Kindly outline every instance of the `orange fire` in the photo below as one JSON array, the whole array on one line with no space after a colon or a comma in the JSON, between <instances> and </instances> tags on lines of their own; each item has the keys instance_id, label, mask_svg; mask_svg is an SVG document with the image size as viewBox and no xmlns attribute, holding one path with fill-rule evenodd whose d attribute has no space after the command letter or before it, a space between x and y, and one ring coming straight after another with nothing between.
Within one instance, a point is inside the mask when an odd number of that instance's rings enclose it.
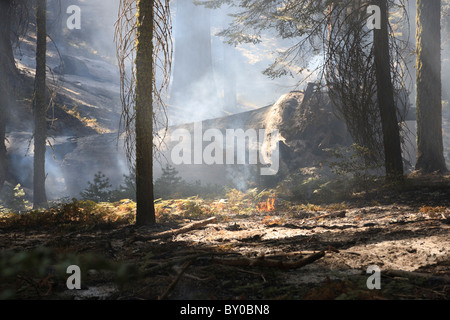
<instances>
[{"instance_id":1,"label":"orange fire","mask_svg":"<svg viewBox=\"0 0 450 320\"><path fill-rule=\"evenodd\" d=\"M258 204L257 205L257 210L260 212L270 212L275 210L275 195L273 195L272 198L270 196L265 202L261 202Z\"/></svg>"}]
</instances>

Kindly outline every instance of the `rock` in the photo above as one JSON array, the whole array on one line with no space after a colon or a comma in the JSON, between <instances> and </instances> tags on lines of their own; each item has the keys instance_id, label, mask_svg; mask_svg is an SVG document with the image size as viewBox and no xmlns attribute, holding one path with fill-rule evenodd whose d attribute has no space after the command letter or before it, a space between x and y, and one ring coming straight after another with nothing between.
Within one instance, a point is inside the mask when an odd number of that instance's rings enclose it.
<instances>
[{"instance_id":1,"label":"rock","mask_svg":"<svg viewBox=\"0 0 450 320\"><path fill-rule=\"evenodd\" d=\"M233 184L239 188L244 189L250 187L253 183L258 184L263 183L267 185L275 182L282 178L288 172L299 168L315 166L326 160L327 155L324 149L339 146L347 146L353 143L344 121L335 116L333 105L325 92L314 92L310 87L309 98L305 100L303 91L294 91L284 95L273 105L239 114L204 121L200 124L187 124L170 127L165 140L164 158L179 171L180 175L187 181L194 181L199 180L204 183ZM205 151L212 140L202 141L196 150L194 138L196 130L201 124L202 134L210 129L214 129L222 134L224 145L222 149L226 151L226 130L236 130L241 129L245 131L252 129L258 130L263 129L268 136L276 130L278 130L279 171L275 176L260 176L262 165L259 158L258 164L249 164L249 155L253 150L247 142L245 149L246 159L245 165L239 165L235 163L207 165L204 160L199 164L194 164L193 153L201 151ZM172 152L180 150L180 140L174 134L183 130L189 133L191 142L187 148L183 149L191 159L190 163L174 161ZM155 175L159 176L162 168L155 168ZM259 139L257 141L268 147L268 137L264 143Z\"/></svg>"},{"instance_id":2,"label":"rock","mask_svg":"<svg viewBox=\"0 0 450 320\"><path fill-rule=\"evenodd\" d=\"M279 130L279 173L274 176L260 176L261 165L248 164L248 157L245 165L235 163L211 165L205 164L182 164L174 166L185 180L224 185L231 185L243 189L256 185L275 183L289 171L298 168L311 167L327 158L322 148L348 144L351 142L344 123L334 115L332 106L323 94L316 94L303 103L303 92L295 91L282 96L274 105L243 113L202 122L202 132L211 129L218 129L225 137L227 129L237 130L264 129L266 133ZM122 141L117 141L117 133L108 133L77 137L61 136L52 141L53 149L48 149L47 169L49 173L49 180L47 184L54 194L60 191L64 196L75 197L88 186L87 182L93 180L95 174L100 171L109 178L114 187L118 187L123 181L123 175L129 173ZM9 137L11 141L9 147L10 159L13 165L13 172L20 172L23 185L30 185L32 178L32 150L27 154L25 147L30 136L18 133ZM154 170L156 179L161 172L161 167L165 167L164 158L172 164L171 153L179 141L171 141L170 136L178 129L185 129L192 134L194 130L194 123L170 127L166 140L167 146L164 150L160 167L156 161ZM205 148L209 143L204 141L200 147ZM15 146L22 146L21 150L14 150ZM248 144L246 149L247 157L250 150Z\"/></svg>"}]
</instances>

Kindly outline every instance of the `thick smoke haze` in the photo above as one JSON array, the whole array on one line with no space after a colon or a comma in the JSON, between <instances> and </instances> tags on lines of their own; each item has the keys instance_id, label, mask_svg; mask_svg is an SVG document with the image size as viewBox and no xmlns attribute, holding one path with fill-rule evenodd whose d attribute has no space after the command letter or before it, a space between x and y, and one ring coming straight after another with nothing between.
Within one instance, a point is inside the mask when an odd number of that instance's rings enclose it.
<instances>
[{"instance_id":1,"label":"thick smoke haze","mask_svg":"<svg viewBox=\"0 0 450 320\"><path fill-rule=\"evenodd\" d=\"M169 124L173 125L205 120L248 111L274 104L283 95L293 90L304 89L305 85L297 86L302 79L302 75L271 80L262 73L276 58L279 52L295 44L296 40L283 40L270 33L263 34L261 43L257 45L247 44L234 47L226 43L224 39L216 35L231 22L230 14L232 9L225 7L214 10L195 5L189 0L170 1L172 13L174 56L171 81L167 97ZM129 170L122 148L122 144L115 139L119 124L121 108L119 96L120 86L114 39L114 28L118 16L119 0L48 0L48 31L51 38L48 47L48 64L54 75L63 89L75 101L85 99L79 104L86 109L86 117L96 118L110 136L106 141L109 154L117 153L116 167L110 169L117 174L114 180L115 187L122 182L122 174L128 174ZM64 176L61 167L65 159L58 153L54 159L50 147L45 168L49 172L47 183L49 197L56 198L63 196L79 196L79 190L68 188L68 185L77 185L78 189L84 189L98 168L108 169L106 163L96 162L85 166L76 177ZM449 27L447 22L443 28L443 85L444 115L450 121L449 99L450 73L449 54L450 50ZM32 150L24 147L13 156L20 155L19 159L12 159L14 176L29 185L32 166ZM15 53L18 66L33 75L35 54L31 37L26 37ZM27 145L32 126L23 122L20 133L10 134L9 149L16 150L15 142ZM81 30L69 30L66 24L70 15L66 11L71 4L81 8ZM71 139L79 137L71 128L60 128L62 135L57 140L69 150L78 147ZM412 66L411 94L410 101L414 107L414 66ZM414 47L414 19L410 18L410 42ZM412 134L409 139L415 143L415 123L410 122L409 127ZM93 150L84 153L94 158L106 150ZM444 144L449 151L449 138L444 134ZM65 73L60 69L61 61L65 62ZM69 183L68 178L85 182ZM16 123L20 122L21 114L16 114ZM83 88L82 98L76 88ZM90 144L80 142L78 148ZM412 146L411 154L414 161L415 152ZM413 17L414 5L408 14ZM156 178L160 172L159 168L155 169ZM449 160L450 154L444 154ZM318 62L312 59L311 64Z\"/></svg>"},{"instance_id":2,"label":"thick smoke haze","mask_svg":"<svg viewBox=\"0 0 450 320\"><path fill-rule=\"evenodd\" d=\"M91 138L82 136L69 127L59 126L57 136L52 135L49 140L53 146L47 149L46 168L47 174L46 186L49 199L57 199L63 197L79 197L79 192L88 186L87 182L92 181L96 172L100 170L110 177L115 188L123 181L123 175L130 173L121 143L116 141L121 108L119 99L120 85L114 38L115 23L118 17L119 0L48 0L47 19L49 36L47 58L49 84L54 85L73 101L66 106L88 119L95 118L103 127L103 131L109 134L104 143L89 143ZM265 37L261 45L245 45L234 47L224 43L225 39L215 36L230 23L229 9L210 10L195 5L189 0L171 1L173 28L174 56L171 83L167 97L169 124L189 123L238 113L273 104L283 94L295 88L298 79L285 78L274 81L261 74L274 59L278 50L289 45L269 36ZM12 182L19 182L25 187L31 189L33 153L32 144L32 119L25 121L19 112L13 116L16 124L20 123L20 132L9 132L9 144ZM29 32L15 52L16 60L21 70L33 76L35 64L34 30L31 24ZM66 9L74 4L81 9L81 29L68 29L67 22L71 15ZM118 159L111 164L108 158L115 154ZM156 179L161 169L155 168Z\"/></svg>"},{"instance_id":3,"label":"thick smoke haze","mask_svg":"<svg viewBox=\"0 0 450 320\"><path fill-rule=\"evenodd\" d=\"M181 118L185 122L202 120L214 117L261 107L276 102L281 95L295 88L299 80L287 77L275 80L271 80L262 73L276 57L277 52L292 45L293 41L282 41L267 35L260 45L243 45L234 47L224 43L225 39L215 36L231 22L229 15L231 11L225 7L214 10L195 5L189 0L182 1L171 1L173 28L174 56L172 80L167 103L174 109L169 111L177 123L176 118ZM119 0L102 0L94 1L72 0L61 0L61 8L58 4L59 0L49 1L49 25L50 33L62 55L81 45L88 45L88 50L115 64L114 25L117 19ZM68 30L66 24L69 15L65 12L70 5L78 5L81 9L81 30ZM174 107L170 100L176 100L176 94L182 95ZM205 39L210 42L205 44Z\"/></svg>"},{"instance_id":4,"label":"thick smoke haze","mask_svg":"<svg viewBox=\"0 0 450 320\"><path fill-rule=\"evenodd\" d=\"M172 116L171 123L199 121L259 108L276 102L281 95L294 89L300 79L286 78L272 80L261 73L275 60L276 52L294 43L282 41L267 36L260 45L242 45L235 47L225 43L225 39L218 37L217 33L226 28L231 21L229 15L232 11L225 7L215 10L207 9L201 6L197 6L188 1L174 1L172 6L173 16L173 34L175 50L169 104L173 109L169 111Z\"/></svg>"}]
</instances>

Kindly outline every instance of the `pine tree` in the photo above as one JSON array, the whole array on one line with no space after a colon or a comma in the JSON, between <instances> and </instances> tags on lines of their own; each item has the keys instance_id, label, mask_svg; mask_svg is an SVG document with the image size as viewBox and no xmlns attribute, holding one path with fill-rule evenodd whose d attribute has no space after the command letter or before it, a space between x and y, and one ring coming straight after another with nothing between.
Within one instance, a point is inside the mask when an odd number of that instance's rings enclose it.
<instances>
[{"instance_id":1,"label":"pine tree","mask_svg":"<svg viewBox=\"0 0 450 320\"><path fill-rule=\"evenodd\" d=\"M417 15L416 19L417 25L416 37L417 55L417 96L416 100L417 116L417 158L416 169L422 173L447 172L445 160L443 153L442 119L441 56L441 0L417 0Z\"/></svg>"},{"instance_id":2,"label":"pine tree","mask_svg":"<svg viewBox=\"0 0 450 320\"><path fill-rule=\"evenodd\" d=\"M160 178L155 181L155 189L161 197L165 198L174 194L182 179L182 178L178 176L179 172L173 167L167 164L165 168L162 169L163 172Z\"/></svg>"},{"instance_id":3,"label":"pine tree","mask_svg":"<svg viewBox=\"0 0 450 320\"><path fill-rule=\"evenodd\" d=\"M135 119L136 151L136 194L137 204L136 225L150 225L156 222L154 203L153 184L153 76L153 30L154 0L138 0L137 25L136 68L136 104L135 109L136 115Z\"/></svg>"},{"instance_id":4,"label":"pine tree","mask_svg":"<svg viewBox=\"0 0 450 320\"><path fill-rule=\"evenodd\" d=\"M109 180L102 172L97 172L94 176L93 182L88 181L88 186L85 190L80 193L82 199L87 200L91 200L97 202L105 202L110 200L111 196L111 190L112 186Z\"/></svg>"},{"instance_id":5,"label":"pine tree","mask_svg":"<svg viewBox=\"0 0 450 320\"><path fill-rule=\"evenodd\" d=\"M403 175L403 165L400 135L400 131L398 123L396 106L394 100L394 90L391 75L391 62L389 49L388 16L388 7L387 0L376 0L375 3L381 8L381 30L374 29L374 52L375 68L377 87L377 95L383 133L383 138L385 161L386 177L389 179L399 177Z\"/></svg>"},{"instance_id":6,"label":"pine tree","mask_svg":"<svg viewBox=\"0 0 450 320\"><path fill-rule=\"evenodd\" d=\"M46 16L46 0L38 0L36 12L36 32L37 36L36 59L36 70L34 94L34 166L33 189L33 208L48 207L45 187L45 164L46 142L47 137L46 118L47 101L46 96L46 55L47 45Z\"/></svg>"},{"instance_id":7,"label":"pine tree","mask_svg":"<svg viewBox=\"0 0 450 320\"><path fill-rule=\"evenodd\" d=\"M153 170L153 152L158 152L154 147L154 141L160 138L157 133L160 129L167 127L167 111L163 97L170 79L172 55L170 4L168 0L161 1L147 0L120 0L119 9L121 13L116 24L115 38L120 75L121 97L122 106L121 125L125 132L125 147L128 160L136 169L136 198L137 206L136 225L150 225L156 222L154 203Z\"/></svg>"},{"instance_id":8,"label":"pine tree","mask_svg":"<svg viewBox=\"0 0 450 320\"><path fill-rule=\"evenodd\" d=\"M11 91L11 85L13 74L17 73L13 53L11 42L11 17L13 0L0 0L0 76L0 155L0 190L2 189L7 175L7 151L5 142L6 136L6 125L12 98Z\"/></svg>"}]
</instances>

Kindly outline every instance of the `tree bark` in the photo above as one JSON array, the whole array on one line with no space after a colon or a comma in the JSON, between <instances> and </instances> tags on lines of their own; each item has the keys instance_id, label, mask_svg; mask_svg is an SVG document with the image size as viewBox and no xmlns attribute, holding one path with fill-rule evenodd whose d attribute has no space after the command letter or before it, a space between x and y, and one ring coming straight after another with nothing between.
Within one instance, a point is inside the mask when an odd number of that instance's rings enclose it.
<instances>
[{"instance_id":1,"label":"tree bark","mask_svg":"<svg viewBox=\"0 0 450 320\"><path fill-rule=\"evenodd\" d=\"M387 0L376 0L375 3L381 8L381 30L374 29L374 58L376 71L377 95L381 119L383 135L383 139L385 155L386 176L388 179L397 178L403 175L403 165L399 126L396 111L396 107L394 97L394 92L391 75L389 44L388 21L388 9Z\"/></svg>"},{"instance_id":2,"label":"tree bark","mask_svg":"<svg viewBox=\"0 0 450 320\"><path fill-rule=\"evenodd\" d=\"M136 225L148 225L155 224L156 220L155 215L153 185L153 41L153 14L154 0L139 0L137 18L138 19L137 32L136 71L136 103L135 110L136 114L135 118L136 142L136 190L137 204Z\"/></svg>"},{"instance_id":3,"label":"tree bark","mask_svg":"<svg viewBox=\"0 0 450 320\"><path fill-rule=\"evenodd\" d=\"M12 0L0 0L0 76L1 74L0 81L0 192L7 177L8 168L7 151L5 143L6 135L6 125L13 98L11 84L14 80L15 75L17 74L11 41L11 8Z\"/></svg>"},{"instance_id":4,"label":"tree bark","mask_svg":"<svg viewBox=\"0 0 450 320\"><path fill-rule=\"evenodd\" d=\"M38 0L36 12L36 32L37 36L36 59L36 70L34 94L34 166L33 189L33 204L34 208L38 208L47 207L47 200L45 188L45 164L46 142L47 137L46 118L47 101L46 96L46 54L47 42L46 19L46 0Z\"/></svg>"},{"instance_id":5,"label":"tree bark","mask_svg":"<svg viewBox=\"0 0 450 320\"><path fill-rule=\"evenodd\" d=\"M416 170L423 173L432 173L436 172L441 173L447 172L443 151L442 121L441 54L441 0L417 0L417 15L416 19L417 27L416 35L417 57L417 75L416 79L417 87L417 96L416 100L417 116L417 157Z\"/></svg>"}]
</instances>

